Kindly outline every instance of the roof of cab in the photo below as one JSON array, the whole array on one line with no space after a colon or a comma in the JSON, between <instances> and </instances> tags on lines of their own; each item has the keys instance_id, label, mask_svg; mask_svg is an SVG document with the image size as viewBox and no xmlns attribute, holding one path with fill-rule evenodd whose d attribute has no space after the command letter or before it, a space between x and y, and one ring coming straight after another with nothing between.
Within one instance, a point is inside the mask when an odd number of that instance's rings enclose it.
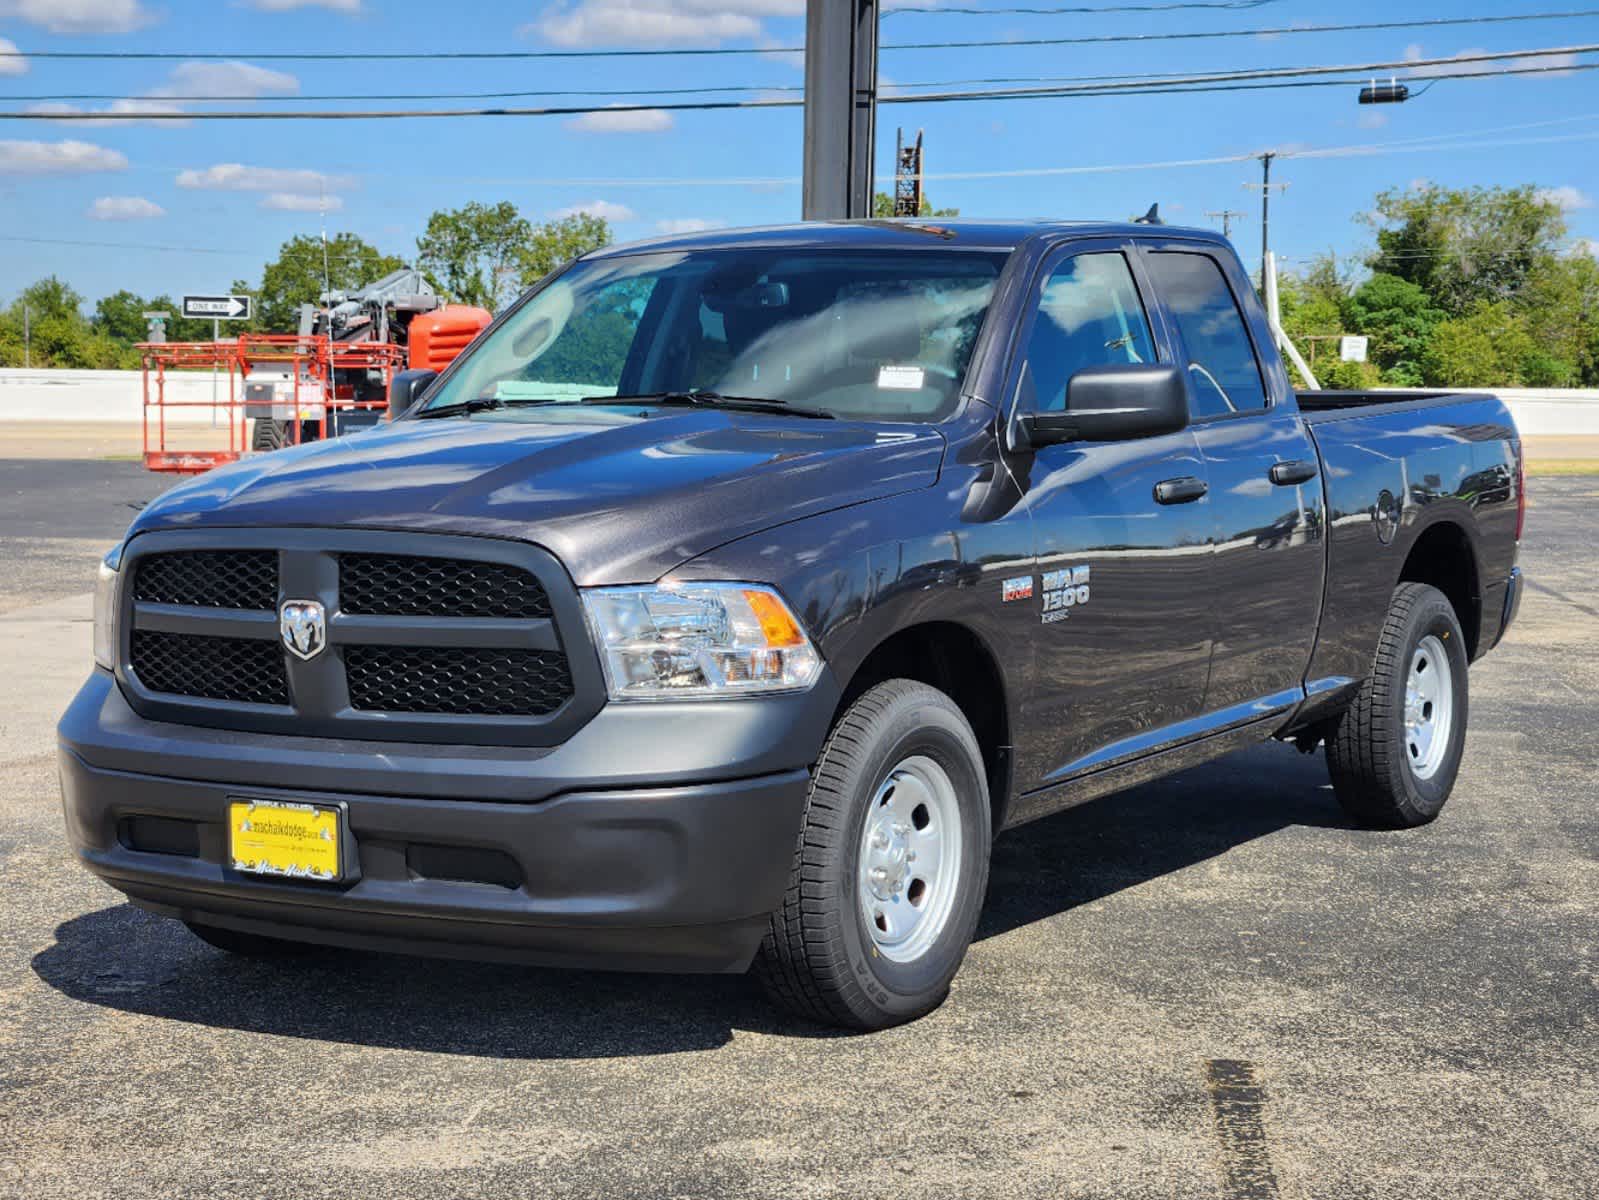
<instances>
[{"instance_id":1,"label":"roof of cab","mask_svg":"<svg viewBox=\"0 0 1599 1200\"><path fill-rule=\"evenodd\" d=\"M825 221L747 228L725 228L649 239L608 246L585 256L594 258L662 251L756 247L894 249L941 244L969 249L1010 251L1032 238L1087 237L1176 236L1223 243L1222 235L1213 230L1125 222L949 219L929 218Z\"/></svg>"}]
</instances>

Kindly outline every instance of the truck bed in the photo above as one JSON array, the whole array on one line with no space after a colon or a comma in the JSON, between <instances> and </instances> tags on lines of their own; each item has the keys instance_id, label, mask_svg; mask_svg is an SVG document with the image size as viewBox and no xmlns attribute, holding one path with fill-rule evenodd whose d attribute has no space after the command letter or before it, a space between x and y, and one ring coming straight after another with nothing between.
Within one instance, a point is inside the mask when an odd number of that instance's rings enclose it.
<instances>
[{"instance_id":1,"label":"truck bed","mask_svg":"<svg viewBox=\"0 0 1599 1200\"><path fill-rule=\"evenodd\" d=\"M1370 391L1310 390L1295 392L1298 406L1308 422L1314 423L1318 420L1336 419L1339 414L1354 415L1351 409L1364 413L1377 409L1388 411L1426 407L1433 403L1444 403L1470 398L1467 394L1438 391L1403 389L1379 389Z\"/></svg>"}]
</instances>

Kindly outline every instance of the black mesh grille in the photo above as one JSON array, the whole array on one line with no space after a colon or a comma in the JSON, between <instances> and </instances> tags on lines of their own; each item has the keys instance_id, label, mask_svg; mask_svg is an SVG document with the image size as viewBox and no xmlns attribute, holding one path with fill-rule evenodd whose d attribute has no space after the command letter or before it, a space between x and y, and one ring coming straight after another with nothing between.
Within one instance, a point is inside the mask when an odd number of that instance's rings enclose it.
<instances>
[{"instance_id":1,"label":"black mesh grille","mask_svg":"<svg viewBox=\"0 0 1599 1200\"><path fill-rule=\"evenodd\" d=\"M340 555L340 607L345 613L370 615L511 618L548 618L552 613L546 592L532 574L520 568L496 563L418 556L348 553Z\"/></svg>"},{"instance_id":2,"label":"black mesh grille","mask_svg":"<svg viewBox=\"0 0 1599 1200\"><path fill-rule=\"evenodd\" d=\"M283 651L275 640L254 640L136 630L132 631L131 664L141 683L151 691L227 701L288 706L289 698Z\"/></svg>"},{"instance_id":3,"label":"black mesh grille","mask_svg":"<svg viewBox=\"0 0 1599 1200\"><path fill-rule=\"evenodd\" d=\"M133 592L137 601L204 607L263 610L276 608L278 587L278 556L275 550L256 551L183 551L159 554L140 559Z\"/></svg>"},{"instance_id":4,"label":"black mesh grille","mask_svg":"<svg viewBox=\"0 0 1599 1200\"><path fill-rule=\"evenodd\" d=\"M541 716L552 712L572 696L573 689L564 654L522 650L373 646L350 646L344 652L350 699L355 710L493 716Z\"/></svg>"}]
</instances>

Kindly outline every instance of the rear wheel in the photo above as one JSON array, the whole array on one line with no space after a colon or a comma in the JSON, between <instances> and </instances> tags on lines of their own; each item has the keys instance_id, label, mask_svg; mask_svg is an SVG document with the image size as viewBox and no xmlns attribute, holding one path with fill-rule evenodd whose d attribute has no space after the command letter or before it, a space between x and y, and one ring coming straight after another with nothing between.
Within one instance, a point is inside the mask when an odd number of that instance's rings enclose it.
<instances>
[{"instance_id":1,"label":"rear wheel","mask_svg":"<svg viewBox=\"0 0 1599 1200\"><path fill-rule=\"evenodd\" d=\"M1348 813L1364 823L1390 828L1419 826L1436 818L1450 794L1462 759L1468 712L1468 664L1463 634L1452 606L1442 593L1424 584L1405 583L1396 588L1379 641L1374 669L1349 709L1342 714L1326 741L1327 758L1336 796Z\"/></svg>"},{"instance_id":2,"label":"rear wheel","mask_svg":"<svg viewBox=\"0 0 1599 1200\"><path fill-rule=\"evenodd\" d=\"M986 887L991 836L990 808L981 750L965 716L948 696L920 682L893 679L867 691L839 718L818 761L794 858L790 886L762 945L755 969L773 1000L791 1012L819 1022L858 1029L880 1029L919 1017L940 1005L972 939Z\"/></svg>"}]
</instances>

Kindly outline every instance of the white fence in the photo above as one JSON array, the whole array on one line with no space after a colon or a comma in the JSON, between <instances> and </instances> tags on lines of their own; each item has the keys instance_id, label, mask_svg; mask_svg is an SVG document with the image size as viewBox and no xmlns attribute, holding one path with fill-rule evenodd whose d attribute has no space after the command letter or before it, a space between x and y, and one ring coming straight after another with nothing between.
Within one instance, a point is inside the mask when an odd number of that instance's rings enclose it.
<instances>
[{"instance_id":1,"label":"white fence","mask_svg":"<svg viewBox=\"0 0 1599 1200\"><path fill-rule=\"evenodd\" d=\"M138 422L142 415L142 384L140 372L0 369L0 421ZM1599 435L1599 389L1464 389L1495 392L1508 402L1523 435ZM204 407L174 407L166 410L169 424L208 424L213 422L211 375L192 372L173 372L166 379L168 401L200 402ZM224 374L217 379L217 394L226 402L228 380ZM226 407L216 410L218 420L226 420Z\"/></svg>"}]
</instances>

